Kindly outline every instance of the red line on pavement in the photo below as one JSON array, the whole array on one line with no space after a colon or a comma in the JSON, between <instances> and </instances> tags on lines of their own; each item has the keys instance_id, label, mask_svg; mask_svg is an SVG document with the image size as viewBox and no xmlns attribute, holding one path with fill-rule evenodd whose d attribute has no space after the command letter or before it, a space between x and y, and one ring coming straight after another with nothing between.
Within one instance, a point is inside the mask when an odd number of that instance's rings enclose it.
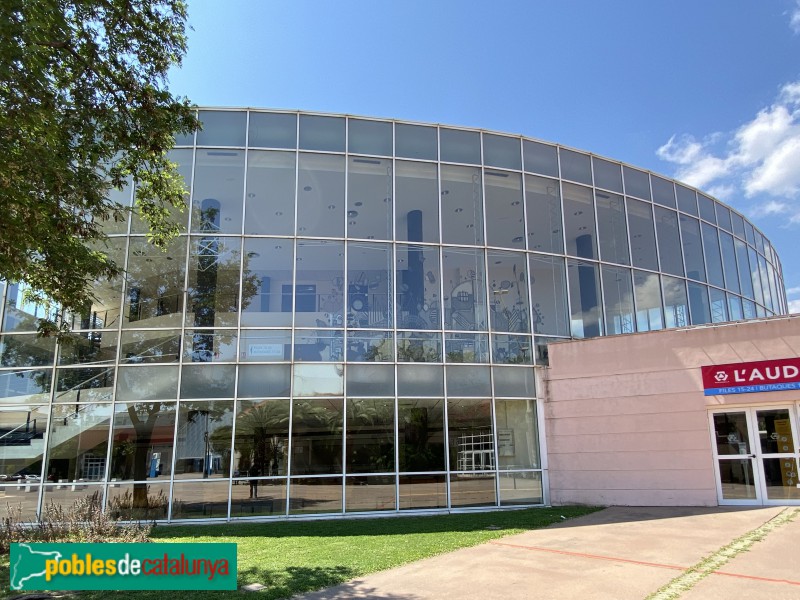
<instances>
[{"instance_id":1,"label":"red line on pavement","mask_svg":"<svg viewBox=\"0 0 800 600\"><path fill-rule=\"evenodd\" d=\"M783 583L793 585L800 586L800 581L787 580L748 575L718 571L715 571L711 574L755 580L766 582Z\"/></svg>"}]
</instances>

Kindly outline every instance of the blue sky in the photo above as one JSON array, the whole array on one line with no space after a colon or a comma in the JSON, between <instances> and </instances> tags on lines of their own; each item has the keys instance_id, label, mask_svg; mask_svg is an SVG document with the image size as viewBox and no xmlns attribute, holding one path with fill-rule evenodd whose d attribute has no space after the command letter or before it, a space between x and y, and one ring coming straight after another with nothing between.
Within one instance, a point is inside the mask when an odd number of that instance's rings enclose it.
<instances>
[{"instance_id":1,"label":"blue sky","mask_svg":"<svg viewBox=\"0 0 800 600\"><path fill-rule=\"evenodd\" d=\"M170 89L200 105L262 107L324 111L477 127L524 135L568 145L673 176L710 193L744 213L771 239L781 256L790 307L800 313L800 253L795 249L800 236L800 0L615 0L509 1L480 3L469 0L335 1L189 0L189 50L181 69L171 72Z\"/></svg>"}]
</instances>

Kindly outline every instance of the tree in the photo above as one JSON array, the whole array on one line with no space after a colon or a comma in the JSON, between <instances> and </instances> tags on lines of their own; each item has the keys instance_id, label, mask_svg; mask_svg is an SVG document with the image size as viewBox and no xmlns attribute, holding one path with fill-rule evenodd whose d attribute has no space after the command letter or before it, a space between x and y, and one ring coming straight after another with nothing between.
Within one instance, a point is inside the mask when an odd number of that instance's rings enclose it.
<instances>
[{"instance_id":1,"label":"tree","mask_svg":"<svg viewBox=\"0 0 800 600\"><path fill-rule=\"evenodd\" d=\"M184 206L184 182L166 155L178 133L189 133L200 125L188 100L172 96L165 81L169 67L179 65L186 49L184 0L5 0L0 3L0 157L0 212L3 224L0 240L0 279L26 282L33 291L32 300L44 303L53 302L77 314L91 302L93 281L118 275L120 268L105 250L104 222L124 220L130 208L110 200L109 192L131 182L136 188L137 210L150 228L149 240L161 248L179 231L169 218L170 208ZM45 334L56 324L47 318L38 325Z\"/></svg>"}]
</instances>

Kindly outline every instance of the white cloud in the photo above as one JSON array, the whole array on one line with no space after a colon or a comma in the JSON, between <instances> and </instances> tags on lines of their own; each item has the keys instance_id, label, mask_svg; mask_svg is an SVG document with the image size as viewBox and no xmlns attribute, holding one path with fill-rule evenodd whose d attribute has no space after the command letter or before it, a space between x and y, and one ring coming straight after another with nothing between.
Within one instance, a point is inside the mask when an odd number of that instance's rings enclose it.
<instances>
[{"instance_id":1,"label":"white cloud","mask_svg":"<svg viewBox=\"0 0 800 600\"><path fill-rule=\"evenodd\" d=\"M800 286L796 286L798 287L793 287L786 290L787 297L788 296L797 295L800 295Z\"/></svg>"},{"instance_id":2,"label":"white cloud","mask_svg":"<svg viewBox=\"0 0 800 600\"><path fill-rule=\"evenodd\" d=\"M789 314L793 314L800 313L800 300L794 300L788 302L788 312Z\"/></svg>"},{"instance_id":3,"label":"white cloud","mask_svg":"<svg viewBox=\"0 0 800 600\"><path fill-rule=\"evenodd\" d=\"M800 33L800 0L798 0L797 5L791 12L790 21L790 25L795 33Z\"/></svg>"}]
</instances>

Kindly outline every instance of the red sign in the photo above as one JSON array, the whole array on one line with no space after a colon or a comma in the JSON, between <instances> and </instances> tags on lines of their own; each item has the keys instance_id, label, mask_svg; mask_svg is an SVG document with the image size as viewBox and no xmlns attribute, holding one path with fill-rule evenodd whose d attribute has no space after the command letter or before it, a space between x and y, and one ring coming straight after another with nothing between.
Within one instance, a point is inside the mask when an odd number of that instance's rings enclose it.
<instances>
[{"instance_id":1,"label":"red sign","mask_svg":"<svg viewBox=\"0 0 800 600\"><path fill-rule=\"evenodd\" d=\"M800 358L782 359L743 363L703 366L702 370L703 382L706 395L715 394L738 393L800 389Z\"/></svg>"}]
</instances>

